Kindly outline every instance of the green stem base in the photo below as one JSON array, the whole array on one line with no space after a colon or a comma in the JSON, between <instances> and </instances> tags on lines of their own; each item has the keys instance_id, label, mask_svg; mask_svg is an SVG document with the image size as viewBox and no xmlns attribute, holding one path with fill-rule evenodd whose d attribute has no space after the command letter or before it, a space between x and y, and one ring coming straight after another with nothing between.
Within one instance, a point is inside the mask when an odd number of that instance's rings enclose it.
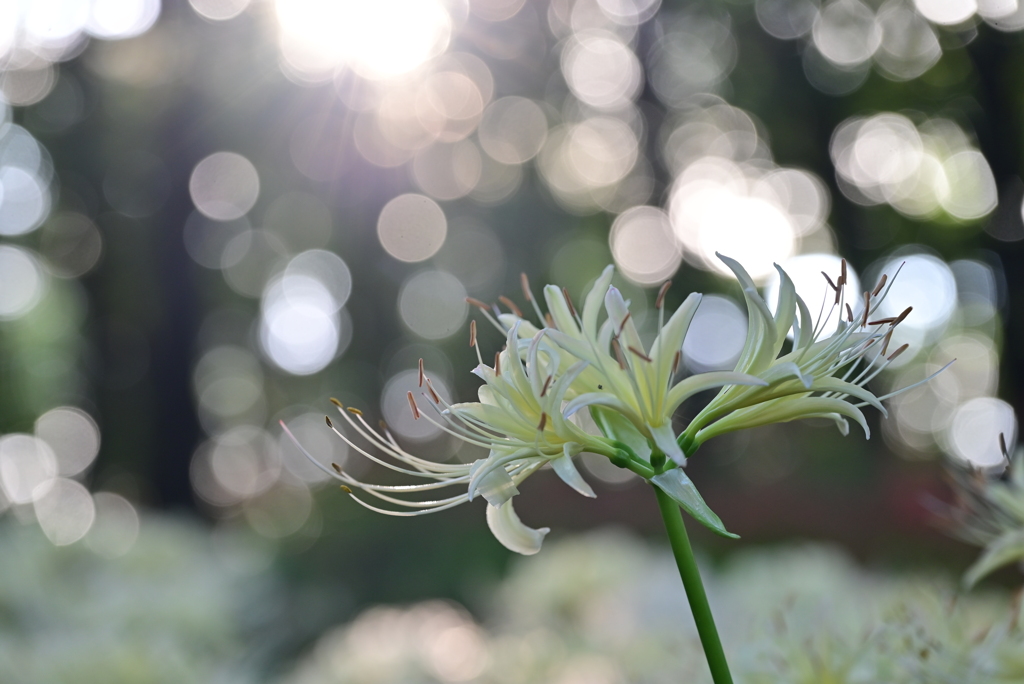
<instances>
[{"instance_id":1,"label":"green stem base","mask_svg":"<svg viewBox=\"0 0 1024 684\"><path fill-rule=\"evenodd\" d=\"M733 684L724 652L714 621L703 584L695 561L682 516L678 504L658 488L654 487L658 503L674 555L713 679L714 684Z\"/></svg>"}]
</instances>

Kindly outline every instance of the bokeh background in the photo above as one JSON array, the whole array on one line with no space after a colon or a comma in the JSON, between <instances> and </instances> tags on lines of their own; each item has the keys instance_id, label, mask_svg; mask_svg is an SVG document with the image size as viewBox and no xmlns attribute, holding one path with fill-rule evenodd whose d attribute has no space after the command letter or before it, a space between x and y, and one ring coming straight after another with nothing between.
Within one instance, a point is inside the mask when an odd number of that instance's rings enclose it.
<instances>
[{"instance_id":1,"label":"bokeh background","mask_svg":"<svg viewBox=\"0 0 1024 684\"><path fill-rule=\"evenodd\" d=\"M946 499L942 459L996 466L1000 431L1013 446L1024 367L1024 220L1024 3L1008 0L203 0L26 0L0 3L0 510L6 541L47 568L93 568L101 585L133 563L156 572L172 556L214 596L244 586L248 639L204 656L241 655L255 672L280 672L328 627L375 603L446 597L474 606L506 572L509 556L487 533L481 502L414 521L377 517L354 506L282 437L282 419L320 459L373 479L379 475L323 426L331 395L387 423L404 445L430 457L472 460L480 455L410 416L404 394L415 386L420 357L438 391L455 401L475 398L467 296L493 303L503 294L525 306L518 276L564 285L577 301L606 263L614 263L641 330L653 334L653 296L668 278L670 307L694 290L706 293L683 349L688 371L732 368L747 326L737 286L714 253L737 257L770 293L775 262L785 266L808 302L819 302L842 254L864 290L903 264L885 314L915 308L899 330L911 350L874 382L879 393L915 382L957 358L935 381L891 400L888 421L873 414L871 441L812 422L773 426L723 438L702 448L688 472L741 543L693 533L708 558L781 541L816 539L839 543L863 563L963 570L976 552L943 536L929 502ZM615 523L657 540L660 522L649 491L626 472L583 456L597 500L576 498L549 472L532 477L516 505L525 523L553 527L552 539ZM63 575L22 569L43 597ZM501 344L497 331L480 326L484 352ZM24 604L25 625L47 611L34 599ZM193 600L212 615L225 614L200 593ZM701 401L680 411L680 426Z\"/></svg>"}]
</instances>

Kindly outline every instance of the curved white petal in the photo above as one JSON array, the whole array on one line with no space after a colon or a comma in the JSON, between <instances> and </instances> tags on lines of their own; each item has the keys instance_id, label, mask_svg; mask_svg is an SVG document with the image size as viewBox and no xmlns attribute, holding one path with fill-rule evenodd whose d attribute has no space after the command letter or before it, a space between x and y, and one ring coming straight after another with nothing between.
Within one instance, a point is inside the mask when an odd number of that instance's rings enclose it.
<instances>
[{"instance_id":1,"label":"curved white petal","mask_svg":"<svg viewBox=\"0 0 1024 684\"><path fill-rule=\"evenodd\" d=\"M676 310L662 329L652 345L650 354L656 369L656 377L653 384L658 388L666 387L670 381L676 353L681 350L684 338L702 299L702 294L694 292L690 294L687 298Z\"/></svg>"},{"instance_id":2,"label":"curved white petal","mask_svg":"<svg viewBox=\"0 0 1024 684\"><path fill-rule=\"evenodd\" d=\"M777 356L794 322L796 313L796 295L795 286L788 273L777 264L773 264L780 276L780 286L775 315L775 351L773 356Z\"/></svg>"},{"instance_id":3,"label":"curved white petal","mask_svg":"<svg viewBox=\"0 0 1024 684\"><path fill-rule=\"evenodd\" d=\"M861 400L879 410L884 417L888 417L888 412L875 395L868 390L856 384L844 381L838 378L827 376L815 380L811 389L814 391L821 391L849 395Z\"/></svg>"},{"instance_id":4,"label":"curved white petal","mask_svg":"<svg viewBox=\"0 0 1024 684\"><path fill-rule=\"evenodd\" d=\"M509 454L500 455L496 452L492 452L488 458L475 461L472 465L470 471L470 481L468 487L468 497L470 501L479 493L492 505L501 505L507 501L513 496L519 493L511 477L505 469L505 465L525 455L522 451Z\"/></svg>"},{"instance_id":5,"label":"curved white petal","mask_svg":"<svg viewBox=\"0 0 1024 684\"><path fill-rule=\"evenodd\" d=\"M850 429L848 420L844 417L838 414L830 414L825 416L833 420L834 420L841 435L845 437L849 435Z\"/></svg>"},{"instance_id":6,"label":"curved white petal","mask_svg":"<svg viewBox=\"0 0 1024 684\"><path fill-rule=\"evenodd\" d=\"M748 330L743 349L735 367L735 371L757 373L768 367L774 357L772 353L776 340L775 327L775 320L763 299L759 294L752 279L743 267L735 260L717 253L716 254L733 272L741 286L748 311Z\"/></svg>"},{"instance_id":7,"label":"curved white petal","mask_svg":"<svg viewBox=\"0 0 1024 684\"><path fill-rule=\"evenodd\" d=\"M582 495L594 499L596 495L591 487L582 477L571 458L582 450L581 445L574 443L566 443L563 448L565 453L551 461L552 468L563 481Z\"/></svg>"},{"instance_id":8,"label":"curved white petal","mask_svg":"<svg viewBox=\"0 0 1024 684\"><path fill-rule=\"evenodd\" d=\"M586 360L592 363L596 363L597 359L594 349L586 342L561 331L548 329L546 334L552 342L569 354L581 360Z\"/></svg>"},{"instance_id":9,"label":"curved white petal","mask_svg":"<svg viewBox=\"0 0 1024 684\"><path fill-rule=\"evenodd\" d=\"M614 272L614 265L608 265L597 279L585 298L582 315L583 327L584 334L591 339L595 339L598 333L597 324L597 319L601 309L607 289L611 282Z\"/></svg>"},{"instance_id":10,"label":"curved white petal","mask_svg":"<svg viewBox=\"0 0 1024 684\"><path fill-rule=\"evenodd\" d=\"M796 363L788 362L777 362L759 376L770 384L783 380L790 377L795 377L803 384L806 389L810 389L814 381L814 377L806 374L802 370Z\"/></svg>"},{"instance_id":11,"label":"curved white petal","mask_svg":"<svg viewBox=\"0 0 1024 684\"><path fill-rule=\"evenodd\" d=\"M667 396L665 414L670 416L685 400L698 393L707 390L728 385L767 386L768 382L755 376L731 371L710 371L705 373L695 374L679 382L670 389Z\"/></svg>"},{"instance_id":12,"label":"curved white petal","mask_svg":"<svg viewBox=\"0 0 1024 684\"><path fill-rule=\"evenodd\" d=\"M614 287L609 287L605 296L605 307L609 317L612 321L621 339L624 352L628 347L632 347L641 352L646 352L629 312L628 307L619 290Z\"/></svg>"},{"instance_id":13,"label":"curved white petal","mask_svg":"<svg viewBox=\"0 0 1024 684\"><path fill-rule=\"evenodd\" d=\"M696 436L697 443L702 443L713 437L740 429L813 417L832 417L835 413L852 419L860 425L864 432L866 438L870 440L870 429L862 412L845 400L816 397L784 397L735 411L699 431Z\"/></svg>"},{"instance_id":14,"label":"curved white petal","mask_svg":"<svg viewBox=\"0 0 1024 684\"><path fill-rule=\"evenodd\" d=\"M647 428L656 446L667 456L678 464L682 465L686 459L685 455L677 443L675 435L670 424L667 424L655 427L648 425Z\"/></svg>"},{"instance_id":15,"label":"curved white petal","mask_svg":"<svg viewBox=\"0 0 1024 684\"><path fill-rule=\"evenodd\" d=\"M530 321L520 318L513 314L508 313L498 314L498 320L507 330L512 328L518 324L519 326L518 335L522 338L531 338L537 334L538 330Z\"/></svg>"},{"instance_id":16,"label":"curved white petal","mask_svg":"<svg viewBox=\"0 0 1024 684\"><path fill-rule=\"evenodd\" d=\"M501 544L510 550L525 555L534 555L540 550L544 538L551 528L532 529L523 524L513 509L511 499L498 507L488 505L486 512L487 523L492 533Z\"/></svg>"},{"instance_id":17,"label":"curved white petal","mask_svg":"<svg viewBox=\"0 0 1024 684\"><path fill-rule=\"evenodd\" d=\"M577 396L566 404L563 408L562 414L564 418L569 418L581 409L587 407L594 405L606 406L626 415L635 418L639 417L636 412L631 410L621 399L607 392L588 392Z\"/></svg>"},{"instance_id":18,"label":"curved white petal","mask_svg":"<svg viewBox=\"0 0 1024 684\"><path fill-rule=\"evenodd\" d=\"M803 299L798 294L796 297L799 314L799 325L794 327L794 349L799 350L809 346L814 340L814 320L811 315L810 311Z\"/></svg>"},{"instance_id":19,"label":"curved white petal","mask_svg":"<svg viewBox=\"0 0 1024 684\"><path fill-rule=\"evenodd\" d=\"M544 295L548 308L550 314L558 330L574 336L579 336L579 330L574 316L573 316L562 290L553 285L547 285L544 289Z\"/></svg>"}]
</instances>

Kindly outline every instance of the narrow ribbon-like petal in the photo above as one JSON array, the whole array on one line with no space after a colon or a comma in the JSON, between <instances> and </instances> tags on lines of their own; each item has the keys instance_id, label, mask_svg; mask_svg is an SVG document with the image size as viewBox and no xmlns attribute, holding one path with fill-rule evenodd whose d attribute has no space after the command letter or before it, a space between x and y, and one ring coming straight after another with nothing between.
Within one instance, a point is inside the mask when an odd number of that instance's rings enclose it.
<instances>
[{"instance_id":1,"label":"narrow ribbon-like petal","mask_svg":"<svg viewBox=\"0 0 1024 684\"><path fill-rule=\"evenodd\" d=\"M778 264L774 264L781 280L775 315L775 329L776 341L772 356L777 356L794 322L796 310L796 295L795 286L789 275Z\"/></svg>"},{"instance_id":2,"label":"narrow ribbon-like petal","mask_svg":"<svg viewBox=\"0 0 1024 684\"><path fill-rule=\"evenodd\" d=\"M510 454L504 454L492 451L486 459L479 459L472 464L470 471L470 481L468 485L468 494L469 500L473 500L478 492L492 505L500 505L518 493L514 483L505 469L506 464L530 454L529 450L521 450Z\"/></svg>"},{"instance_id":3,"label":"narrow ribbon-like petal","mask_svg":"<svg viewBox=\"0 0 1024 684\"><path fill-rule=\"evenodd\" d=\"M711 371L691 376L676 384L668 393L666 404L666 415L672 415L675 411L685 400L698 393L707 390L729 385L767 386L768 382L755 376L731 371Z\"/></svg>"},{"instance_id":4,"label":"narrow ribbon-like petal","mask_svg":"<svg viewBox=\"0 0 1024 684\"><path fill-rule=\"evenodd\" d=\"M799 380L806 389L810 389L814 381L813 376L808 375L803 372L799 365L795 363L786 361L788 362L778 362L766 371L760 374L761 378L770 384L779 382L789 377L793 377Z\"/></svg>"},{"instance_id":5,"label":"narrow ribbon-like petal","mask_svg":"<svg viewBox=\"0 0 1024 684\"><path fill-rule=\"evenodd\" d=\"M575 337L579 336L579 329L561 289L553 285L547 285L544 289L544 295L550 314L556 325L558 330Z\"/></svg>"},{"instance_id":6,"label":"narrow ribbon-like petal","mask_svg":"<svg viewBox=\"0 0 1024 684\"><path fill-rule=\"evenodd\" d=\"M583 332L588 338L594 339L598 336L597 319L601 310L605 295L610 284L614 273L614 266L608 265L597 279L585 298L582 316Z\"/></svg>"},{"instance_id":7,"label":"narrow ribbon-like petal","mask_svg":"<svg viewBox=\"0 0 1024 684\"><path fill-rule=\"evenodd\" d=\"M658 426L646 425L647 429L651 437L658 449L676 463L682 465L686 459L685 455L676 440L671 424L670 423Z\"/></svg>"},{"instance_id":8,"label":"narrow ribbon-like petal","mask_svg":"<svg viewBox=\"0 0 1024 684\"><path fill-rule=\"evenodd\" d=\"M699 431L696 436L696 443L702 443L713 437L736 430L812 417L819 417L838 414L851 418L861 426L865 433L866 438L870 438L870 429L862 412L848 402L840 399L809 397L790 398L784 397L743 409L737 410Z\"/></svg>"},{"instance_id":9,"label":"narrow ribbon-like petal","mask_svg":"<svg viewBox=\"0 0 1024 684\"><path fill-rule=\"evenodd\" d=\"M618 289L614 287L609 287L605 296L605 306L608 314L621 338L620 342L625 350L631 347L641 352L646 353L629 311L626 303Z\"/></svg>"},{"instance_id":10,"label":"narrow ribbon-like petal","mask_svg":"<svg viewBox=\"0 0 1024 684\"><path fill-rule=\"evenodd\" d=\"M819 391L842 394L852 396L858 398L880 411L883 417L887 417L888 413L886 409L872 392L858 385L830 376L820 378L816 379L811 387L812 391L818 392Z\"/></svg>"},{"instance_id":11,"label":"narrow ribbon-like petal","mask_svg":"<svg viewBox=\"0 0 1024 684\"><path fill-rule=\"evenodd\" d=\"M510 329L518 324L519 326L518 334L521 338L528 339L533 337L538 333L538 328L532 323L513 314L503 313L498 316L499 322L504 326L506 330Z\"/></svg>"},{"instance_id":12,"label":"narrow ribbon-like petal","mask_svg":"<svg viewBox=\"0 0 1024 684\"><path fill-rule=\"evenodd\" d=\"M701 301L702 297L699 293L691 293L673 314L661 331L651 347L651 356L655 365L656 373L654 384L656 388L665 388L670 382L676 354L682 347L684 338ZM659 406L654 409L658 411L663 408Z\"/></svg>"},{"instance_id":13,"label":"narrow ribbon-like petal","mask_svg":"<svg viewBox=\"0 0 1024 684\"><path fill-rule=\"evenodd\" d=\"M639 414L614 395L603 392L594 392L581 394L570 401L564 406L562 414L566 418L570 417L581 409L590 406L604 406L620 412L639 422L640 418Z\"/></svg>"},{"instance_id":14,"label":"narrow ribbon-like petal","mask_svg":"<svg viewBox=\"0 0 1024 684\"><path fill-rule=\"evenodd\" d=\"M568 485L584 496L594 499L596 495L590 485L583 479L571 458L582 451L581 445L572 443L565 443L563 455L551 460L552 467L558 476Z\"/></svg>"},{"instance_id":15,"label":"narrow ribbon-like petal","mask_svg":"<svg viewBox=\"0 0 1024 684\"><path fill-rule=\"evenodd\" d=\"M559 330L548 330L547 332L547 337L564 350L570 354L582 360L586 360L592 363L597 363L596 350L585 342Z\"/></svg>"},{"instance_id":16,"label":"narrow ribbon-like petal","mask_svg":"<svg viewBox=\"0 0 1024 684\"><path fill-rule=\"evenodd\" d=\"M525 555L532 555L539 552L544 538L549 532L550 528L533 529L523 524L513 509L511 499L498 507L487 505L486 516L488 525L492 533L501 544L510 550Z\"/></svg>"},{"instance_id":17,"label":"narrow ribbon-like petal","mask_svg":"<svg viewBox=\"0 0 1024 684\"><path fill-rule=\"evenodd\" d=\"M795 337L794 349L802 349L811 344L814 340L814 320L811 315L810 311L803 299L798 294L796 298L799 312L799 325L794 330L799 332Z\"/></svg>"},{"instance_id":18,"label":"narrow ribbon-like petal","mask_svg":"<svg viewBox=\"0 0 1024 684\"><path fill-rule=\"evenodd\" d=\"M741 372L757 373L767 368L775 357L772 353L777 337L775 333L775 320L766 304L759 294L753 280L739 262L717 253L719 259L729 267L737 278L741 286L748 311L748 330L746 340L735 369Z\"/></svg>"}]
</instances>

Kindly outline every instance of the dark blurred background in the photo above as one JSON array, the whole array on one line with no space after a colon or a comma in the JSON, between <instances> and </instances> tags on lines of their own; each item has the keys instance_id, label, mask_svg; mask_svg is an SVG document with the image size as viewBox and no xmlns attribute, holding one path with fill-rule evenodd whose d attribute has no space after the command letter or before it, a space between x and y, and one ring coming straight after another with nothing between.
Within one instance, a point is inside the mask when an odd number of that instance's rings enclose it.
<instances>
[{"instance_id":1,"label":"dark blurred background","mask_svg":"<svg viewBox=\"0 0 1024 684\"><path fill-rule=\"evenodd\" d=\"M996 465L999 431L1013 441L1023 368L1024 8L1017 0L770 0L685 2L636 0L42 0L0 8L0 325L0 511L43 532L58 547L90 539L102 527L110 552L132 546L141 509L191 513L217 527L247 527L278 549L278 563L295 587L296 644L358 605L444 594L464 600L501 573L508 555L487 533L481 502L415 521L377 517L356 507L282 439L283 419L316 456L372 479L380 475L324 428L330 395L386 421L406 447L433 458L475 459L480 456L407 414L419 357L439 391L454 401L476 398L466 296L491 302L506 294L525 306L518 279L565 285L577 302L604 265L613 262L644 334L654 332L653 295L670 278L670 307L695 290L706 294L683 350L689 372L733 367L747 326L737 287L713 253L735 256L770 292L774 261L788 269L812 307L824 296L823 270L836 274L843 255L864 290L903 263L886 311L915 310L900 330L912 349L872 384L877 394L918 381L955 357L958 362L931 383L892 399L887 421L873 414L871 440L812 421L764 428L710 442L694 457L689 473L740 543L694 535L713 556L754 544L805 538L839 541L865 561L901 564L941 563L959 572L975 552L943 537L925 501L945 497L941 458ZM615 522L657 536L657 511L646 488L606 463L583 457L597 500L578 498L547 472L530 479L516 507L527 524L552 526L554 537ZM479 320L485 358L502 339ZM700 407L697 400L679 412L679 426Z\"/></svg>"}]
</instances>

